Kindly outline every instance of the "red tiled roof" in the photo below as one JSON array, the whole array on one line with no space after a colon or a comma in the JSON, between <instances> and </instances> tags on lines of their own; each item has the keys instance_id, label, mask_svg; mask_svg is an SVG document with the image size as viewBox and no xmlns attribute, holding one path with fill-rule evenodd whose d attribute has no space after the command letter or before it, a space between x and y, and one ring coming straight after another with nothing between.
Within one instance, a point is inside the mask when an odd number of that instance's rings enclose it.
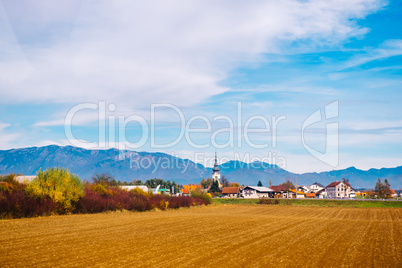
<instances>
[{"instance_id":1,"label":"red tiled roof","mask_svg":"<svg viewBox=\"0 0 402 268\"><path fill-rule=\"evenodd\" d=\"M224 187L222 191L222 194L237 194L239 191L239 187Z\"/></svg>"},{"instance_id":2,"label":"red tiled roof","mask_svg":"<svg viewBox=\"0 0 402 268\"><path fill-rule=\"evenodd\" d=\"M276 186L270 186L269 188L273 190L275 192L277 192L286 191L286 187L282 185L278 185Z\"/></svg>"},{"instance_id":3,"label":"red tiled roof","mask_svg":"<svg viewBox=\"0 0 402 268\"><path fill-rule=\"evenodd\" d=\"M317 195L314 193L306 193L306 197L314 197Z\"/></svg>"},{"instance_id":4,"label":"red tiled roof","mask_svg":"<svg viewBox=\"0 0 402 268\"><path fill-rule=\"evenodd\" d=\"M390 189L391 194L396 194L395 190L394 189Z\"/></svg>"},{"instance_id":5,"label":"red tiled roof","mask_svg":"<svg viewBox=\"0 0 402 268\"><path fill-rule=\"evenodd\" d=\"M333 182L326 186L329 187L334 187L341 183L341 181L336 181L338 182Z\"/></svg>"}]
</instances>

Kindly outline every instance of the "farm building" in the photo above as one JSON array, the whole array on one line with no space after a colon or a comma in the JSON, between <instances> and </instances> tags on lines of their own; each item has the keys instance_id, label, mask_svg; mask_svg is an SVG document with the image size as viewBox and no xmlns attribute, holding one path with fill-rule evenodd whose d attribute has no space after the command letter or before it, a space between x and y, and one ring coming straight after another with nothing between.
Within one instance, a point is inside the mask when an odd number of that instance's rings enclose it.
<instances>
[{"instance_id":1,"label":"farm building","mask_svg":"<svg viewBox=\"0 0 402 268\"><path fill-rule=\"evenodd\" d=\"M240 194L241 197L248 198L258 198L269 197L273 197L274 193L275 192L271 189L266 187L250 186L245 186L245 187L241 189Z\"/></svg>"},{"instance_id":2,"label":"farm building","mask_svg":"<svg viewBox=\"0 0 402 268\"><path fill-rule=\"evenodd\" d=\"M149 190L149 188L147 186L143 185L135 185L131 186L120 186L121 189L124 189L128 191L132 190L137 188L142 190L146 192L150 191Z\"/></svg>"},{"instance_id":3,"label":"farm building","mask_svg":"<svg viewBox=\"0 0 402 268\"><path fill-rule=\"evenodd\" d=\"M222 191L222 194L224 197L235 198L239 197L240 189L240 187L224 187Z\"/></svg>"}]
</instances>

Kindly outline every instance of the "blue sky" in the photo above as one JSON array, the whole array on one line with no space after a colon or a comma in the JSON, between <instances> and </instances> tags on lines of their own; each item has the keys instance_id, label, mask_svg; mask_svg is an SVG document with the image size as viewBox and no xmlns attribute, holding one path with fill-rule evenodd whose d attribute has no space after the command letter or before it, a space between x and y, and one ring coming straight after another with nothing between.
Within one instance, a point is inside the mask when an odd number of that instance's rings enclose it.
<instances>
[{"instance_id":1,"label":"blue sky","mask_svg":"<svg viewBox=\"0 0 402 268\"><path fill-rule=\"evenodd\" d=\"M362 169L401 166L402 152L402 109L400 103L402 99L402 4L398 1L353 0L347 1L255 1L248 3L241 1L152 1L109 2L99 1L24 1L22 5L10 0L2 0L0 6L0 149L6 149L53 144L108 148L126 145L137 151L161 151L210 165L215 149L223 162L232 159L247 161L259 160L279 163L281 167L294 172L322 171L353 166ZM66 136L66 117L73 108L88 103L96 104L97 110L85 109L75 113L71 125L75 140ZM319 110L324 119L325 106L336 103L336 116L316 122L303 129L310 116ZM244 128L264 128L264 121L269 124L270 130L245 135ZM99 144L99 126L106 125L106 144ZM153 103L166 106L155 110L155 124L150 123ZM152 145L151 125L154 129L156 144L175 143L164 147ZM119 117L133 120L126 125L117 123ZM141 127L138 118L144 119L149 131ZM104 102L107 110L99 117L99 111ZM330 127L336 127L336 135L329 135ZM126 137L126 144L118 135ZM278 117L277 128L272 128Z\"/></svg>"}]
</instances>

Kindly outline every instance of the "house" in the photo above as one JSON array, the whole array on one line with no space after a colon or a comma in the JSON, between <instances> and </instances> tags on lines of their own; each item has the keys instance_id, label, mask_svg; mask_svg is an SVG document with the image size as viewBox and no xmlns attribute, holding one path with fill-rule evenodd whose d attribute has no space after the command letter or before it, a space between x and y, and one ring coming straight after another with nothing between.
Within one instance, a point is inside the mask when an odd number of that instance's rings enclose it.
<instances>
[{"instance_id":1,"label":"house","mask_svg":"<svg viewBox=\"0 0 402 268\"><path fill-rule=\"evenodd\" d=\"M394 189L390 189L390 197L392 198L396 198L398 196L395 190Z\"/></svg>"},{"instance_id":2,"label":"house","mask_svg":"<svg viewBox=\"0 0 402 268\"><path fill-rule=\"evenodd\" d=\"M352 187L349 194L349 198L353 198L353 200L356 196L356 192Z\"/></svg>"},{"instance_id":3,"label":"house","mask_svg":"<svg viewBox=\"0 0 402 268\"><path fill-rule=\"evenodd\" d=\"M325 188L324 188L320 190L315 193L316 197L320 199L326 198L327 196L327 192Z\"/></svg>"},{"instance_id":4,"label":"house","mask_svg":"<svg viewBox=\"0 0 402 268\"><path fill-rule=\"evenodd\" d=\"M239 197L240 189L240 187L224 187L222 191L222 193L223 197L234 198L235 198Z\"/></svg>"},{"instance_id":5,"label":"house","mask_svg":"<svg viewBox=\"0 0 402 268\"><path fill-rule=\"evenodd\" d=\"M245 187L241 189L240 194L241 197L246 198L256 198L273 197L274 193L275 192L271 189L266 187L250 186L245 186Z\"/></svg>"},{"instance_id":6,"label":"house","mask_svg":"<svg viewBox=\"0 0 402 268\"><path fill-rule=\"evenodd\" d=\"M395 192L397 196L398 197L402 197L402 190L395 190Z\"/></svg>"},{"instance_id":7,"label":"house","mask_svg":"<svg viewBox=\"0 0 402 268\"><path fill-rule=\"evenodd\" d=\"M310 191L310 186L302 185L300 186L298 186L297 189L299 191L306 193Z\"/></svg>"},{"instance_id":8,"label":"house","mask_svg":"<svg viewBox=\"0 0 402 268\"><path fill-rule=\"evenodd\" d=\"M272 186L274 185L272 185L269 187L272 191L273 189L273 194L275 198L279 198L283 197L283 194L288 190L286 186L280 185Z\"/></svg>"},{"instance_id":9,"label":"house","mask_svg":"<svg viewBox=\"0 0 402 268\"><path fill-rule=\"evenodd\" d=\"M23 184L26 184L30 182L36 178L38 176L15 176L14 179L16 181Z\"/></svg>"},{"instance_id":10,"label":"house","mask_svg":"<svg viewBox=\"0 0 402 268\"><path fill-rule=\"evenodd\" d=\"M125 190L130 191L134 189L139 189L145 192L148 192L149 190L149 188L145 185L131 185L127 186L120 186L120 188Z\"/></svg>"},{"instance_id":11,"label":"house","mask_svg":"<svg viewBox=\"0 0 402 268\"><path fill-rule=\"evenodd\" d=\"M325 188L326 187L321 184L317 182L316 182L314 183L310 186L310 191L311 193L315 193Z\"/></svg>"},{"instance_id":12,"label":"house","mask_svg":"<svg viewBox=\"0 0 402 268\"><path fill-rule=\"evenodd\" d=\"M345 180L343 181L336 181L329 184L326 188L328 197L331 198L351 198L351 196L350 196L352 188L349 183Z\"/></svg>"}]
</instances>

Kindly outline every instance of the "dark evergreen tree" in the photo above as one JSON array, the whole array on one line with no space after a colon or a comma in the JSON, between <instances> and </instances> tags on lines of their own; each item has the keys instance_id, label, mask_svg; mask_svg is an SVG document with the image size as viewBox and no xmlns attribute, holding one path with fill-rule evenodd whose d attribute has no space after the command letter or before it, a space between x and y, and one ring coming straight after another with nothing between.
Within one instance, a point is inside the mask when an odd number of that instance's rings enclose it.
<instances>
[{"instance_id":1,"label":"dark evergreen tree","mask_svg":"<svg viewBox=\"0 0 402 268\"><path fill-rule=\"evenodd\" d=\"M257 185L257 186L262 187L263 185L261 181L259 181Z\"/></svg>"},{"instance_id":2,"label":"dark evergreen tree","mask_svg":"<svg viewBox=\"0 0 402 268\"><path fill-rule=\"evenodd\" d=\"M209 191L213 193L220 192L219 185L218 181L214 181L211 186Z\"/></svg>"}]
</instances>

